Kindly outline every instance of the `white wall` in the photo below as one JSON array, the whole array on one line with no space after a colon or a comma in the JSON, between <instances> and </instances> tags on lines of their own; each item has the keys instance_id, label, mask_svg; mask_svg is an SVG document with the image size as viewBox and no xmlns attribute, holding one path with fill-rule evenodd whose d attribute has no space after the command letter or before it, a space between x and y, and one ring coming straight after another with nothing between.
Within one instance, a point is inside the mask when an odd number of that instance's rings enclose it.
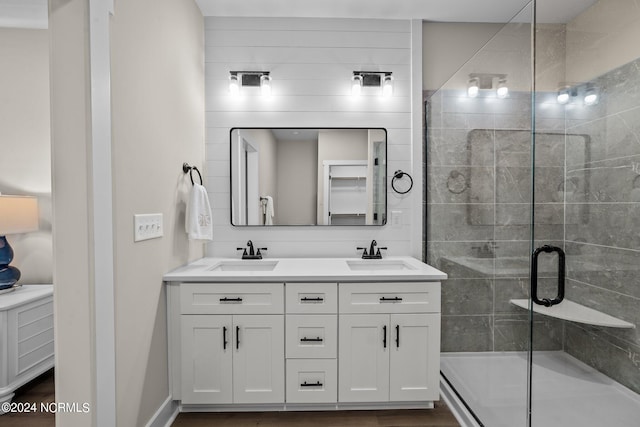
<instances>
[{"instance_id":1,"label":"white wall","mask_svg":"<svg viewBox=\"0 0 640 427\"><path fill-rule=\"evenodd\" d=\"M275 199L275 219L274 224L300 224L304 225L315 224L317 208L316 204L318 143L314 141L298 141L280 140L278 144L277 179L277 193Z\"/></svg>"},{"instance_id":2,"label":"white wall","mask_svg":"<svg viewBox=\"0 0 640 427\"><path fill-rule=\"evenodd\" d=\"M166 295L161 276L169 270L201 257L204 249L202 242L188 242L184 227L185 206L191 186L190 177L182 172L183 161L202 169L204 158L204 32L202 15L194 1L154 0L140 0L133 2L116 2L116 12L111 21L112 145L113 149L115 298L116 382L117 426L143 426L169 395L167 371ZM161 239L133 242L133 216L141 213L162 213L164 218L164 235Z\"/></svg>"},{"instance_id":3,"label":"white wall","mask_svg":"<svg viewBox=\"0 0 640 427\"><path fill-rule=\"evenodd\" d=\"M412 126L412 30L410 21L398 20L247 18L206 18L206 117L207 185L213 209L214 241L207 246L208 256L237 256L235 249L251 238L257 245L269 247L269 257L313 255L318 256L357 256L355 247L375 239L389 248L388 255L408 255L420 245L421 231L420 215L422 194L419 187L404 197L388 193L388 210L402 211L404 224L399 227L291 227L272 229L234 227L230 225L228 156L229 130L234 127L383 127L388 129L388 174L400 168L413 174L414 180L421 181L421 170L413 171L415 156L413 138L421 145L421 138L415 138ZM391 100L373 96L350 97L350 84L352 72L376 70L393 72L395 88ZM262 98L256 90L234 99L228 93L228 74L230 70L262 70L271 72L273 95L268 99ZM419 97L422 88L416 88Z\"/></svg>"},{"instance_id":4,"label":"white wall","mask_svg":"<svg viewBox=\"0 0 640 427\"><path fill-rule=\"evenodd\" d=\"M32 195L38 197L39 209L39 230L28 234L12 235L8 237L15 253L13 265L21 270L21 283L52 283L52 277L51 150L50 126L49 65L49 35L47 30L0 28L0 56L2 63L0 67L0 144L2 151L0 158L0 192L7 194Z\"/></svg>"}]
</instances>

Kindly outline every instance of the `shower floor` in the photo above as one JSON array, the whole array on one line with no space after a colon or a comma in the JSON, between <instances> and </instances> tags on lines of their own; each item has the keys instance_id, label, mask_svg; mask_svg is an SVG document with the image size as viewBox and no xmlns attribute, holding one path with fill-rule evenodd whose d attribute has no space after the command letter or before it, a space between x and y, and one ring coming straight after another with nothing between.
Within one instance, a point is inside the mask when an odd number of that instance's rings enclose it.
<instances>
[{"instance_id":1,"label":"shower floor","mask_svg":"<svg viewBox=\"0 0 640 427\"><path fill-rule=\"evenodd\" d=\"M534 354L533 372L532 427L638 427L640 416L640 396L564 352L538 352ZM443 353L441 357L441 371L486 427L525 427L526 421L527 355L523 352L513 352L487 353Z\"/></svg>"}]
</instances>

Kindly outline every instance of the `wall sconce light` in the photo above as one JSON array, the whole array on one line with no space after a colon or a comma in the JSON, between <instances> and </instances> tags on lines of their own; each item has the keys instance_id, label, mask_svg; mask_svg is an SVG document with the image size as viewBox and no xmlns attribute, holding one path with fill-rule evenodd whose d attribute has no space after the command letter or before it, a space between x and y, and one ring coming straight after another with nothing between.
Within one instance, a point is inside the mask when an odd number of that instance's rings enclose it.
<instances>
[{"instance_id":1,"label":"wall sconce light","mask_svg":"<svg viewBox=\"0 0 640 427\"><path fill-rule=\"evenodd\" d=\"M580 96L584 106L592 106L598 104L599 100L599 90L590 83L573 83L571 84L566 84L559 88L556 99L559 105L565 105L570 103L579 102Z\"/></svg>"},{"instance_id":2,"label":"wall sconce light","mask_svg":"<svg viewBox=\"0 0 640 427\"><path fill-rule=\"evenodd\" d=\"M240 91L240 87L260 87L263 96L269 96L271 93L271 79L270 72L266 71L230 71L229 82L229 90L232 95L237 95Z\"/></svg>"},{"instance_id":3,"label":"wall sconce light","mask_svg":"<svg viewBox=\"0 0 640 427\"><path fill-rule=\"evenodd\" d=\"M376 71L354 71L352 78L352 94L356 96L361 94L363 87L371 87L380 88L382 96L389 97L393 94L393 81L392 72Z\"/></svg>"},{"instance_id":4,"label":"wall sconce light","mask_svg":"<svg viewBox=\"0 0 640 427\"><path fill-rule=\"evenodd\" d=\"M480 93L480 90L496 90L496 96L499 98L507 98L509 91L507 84L507 74L483 73L469 73L469 79L467 89L467 93L468 97L473 98L477 97Z\"/></svg>"},{"instance_id":5,"label":"wall sconce light","mask_svg":"<svg viewBox=\"0 0 640 427\"><path fill-rule=\"evenodd\" d=\"M503 99L507 97L509 93L509 90L506 81L506 79L501 79L498 81L497 92L497 97Z\"/></svg>"}]
</instances>

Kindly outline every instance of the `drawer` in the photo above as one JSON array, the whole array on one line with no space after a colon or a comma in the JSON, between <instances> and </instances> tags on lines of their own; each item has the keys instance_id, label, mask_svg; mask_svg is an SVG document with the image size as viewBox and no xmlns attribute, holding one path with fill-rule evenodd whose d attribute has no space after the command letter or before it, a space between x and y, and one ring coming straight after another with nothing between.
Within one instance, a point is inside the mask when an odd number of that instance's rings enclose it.
<instances>
[{"instance_id":1,"label":"drawer","mask_svg":"<svg viewBox=\"0 0 640 427\"><path fill-rule=\"evenodd\" d=\"M337 315L286 315L286 358L335 358L337 353Z\"/></svg>"},{"instance_id":2,"label":"drawer","mask_svg":"<svg viewBox=\"0 0 640 427\"><path fill-rule=\"evenodd\" d=\"M345 283L339 285L340 313L440 313L440 282L434 282L389 282L387 283Z\"/></svg>"},{"instance_id":3,"label":"drawer","mask_svg":"<svg viewBox=\"0 0 640 427\"><path fill-rule=\"evenodd\" d=\"M180 287L180 314L284 314L284 292L282 283L246 284L241 283L235 284L201 283L182 283Z\"/></svg>"},{"instance_id":4,"label":"drawer","mask_svg":"<svg viewBox=\"0 0 640 427\"><path fill-rule=\"evenodd\" d=\"M335 359L288 359L286 362L286 403L333 403L337 402L337 364Z\"/></svg>"},{"instance_id":5,"label":"drawer","mask_svg":"<svg viewBox=\"0 0 640 427\"><path fill-rule=\"evenodd\" d=\"M337 313L337 283L288 283L285 285L286 303L286 309L287 313L296 313L300 314L315 313Z\"/></svg>"}]
</instances>

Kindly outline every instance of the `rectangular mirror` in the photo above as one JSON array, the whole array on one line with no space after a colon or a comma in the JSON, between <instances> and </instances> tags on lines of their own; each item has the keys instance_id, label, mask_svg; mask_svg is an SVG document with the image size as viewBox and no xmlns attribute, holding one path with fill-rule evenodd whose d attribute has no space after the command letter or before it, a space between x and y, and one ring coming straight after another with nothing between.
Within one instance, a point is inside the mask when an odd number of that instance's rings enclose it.
<instances>
[{"instance_id":1,"label":"rectangular mirror","mask_svg":"<svg viewBox=\"0 0 640 427\"><path fill-rule=\"evenodd\" d=\"M230 133L231 221L234 226L332 225L366 226L380 226L386 224L386 148L387 134L384 128L233 128Z\"/></svg>"}]
</instances>

